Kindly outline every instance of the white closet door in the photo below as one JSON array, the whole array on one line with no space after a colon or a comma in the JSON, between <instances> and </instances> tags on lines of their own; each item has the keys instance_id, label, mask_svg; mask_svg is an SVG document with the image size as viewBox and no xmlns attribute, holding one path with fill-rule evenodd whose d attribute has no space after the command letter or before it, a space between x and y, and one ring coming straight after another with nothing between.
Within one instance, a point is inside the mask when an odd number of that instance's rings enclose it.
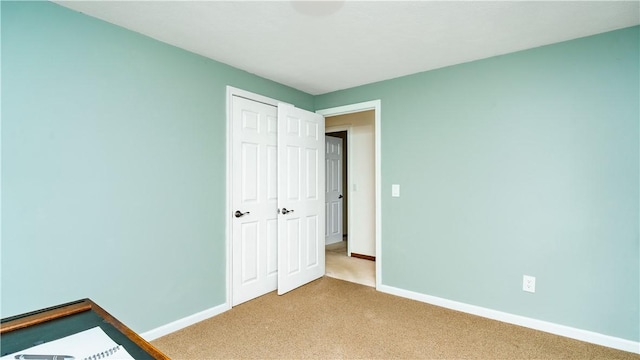
<instances>
[{"instance_id":1,"label":"white closet door","mask_svg":"<svg viewBox=\"0 0 640 360\"><path fill-rule=\"evenodd\" d=\"M278 294L282 294L316 279L324 275L325 271L324 233L325 229L324 209L325 205L324 175L325 171L324 157L325 153L324 117L286 104L278 104L278 207L279 211L278 220Z\"/></svg>"},{"instance_id":2,"label":"white closet door","mask_svg":"<svg viewBox=\"0 0 640 360\"><path fill-rule=\"evenodd\" d=\"M234 96L232 104L233 117L232 134L232 215L232 298L233 306L275 290L277 286L278 265L277 260L277 229L278 225L277 198L277 107Z\"/></svg>"}]
</instances>

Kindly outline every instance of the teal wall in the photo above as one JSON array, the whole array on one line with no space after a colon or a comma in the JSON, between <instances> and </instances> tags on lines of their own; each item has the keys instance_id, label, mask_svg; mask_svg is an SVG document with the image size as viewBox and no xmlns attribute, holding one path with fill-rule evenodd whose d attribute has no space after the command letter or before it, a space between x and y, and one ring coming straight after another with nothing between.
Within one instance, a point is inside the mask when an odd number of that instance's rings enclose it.
<instances>
[{"instance_id":1,"label":"teal wall","mask_svg":"<svg viewBox=\"0 0 640 360\"><path fill-rule=\"evenodd\" d=\"M2 174L1 313L3 317L82 298L89 297L141 333L225 302L225 241L226 85L233 86L289 102L306 109L313 109L312 96L47 2L2 2Z\"/></svg>"},{"instance_id":2,"label":"teal wall","mask_svg":"<svg viewBox=\"0 0 640 360\"><path fill-rule=\"evenodd\" d=\"M640 342L639 153L639 27L631 28L314 97L50 3L2 3L2 173L1 313L2 317L89 296L140 333L225 302L225 85L230 85L313 110L377 99L382 99L383 284L435 296ZM537 276L537 292L532 295L521 290L522 274ZM402 184L402 198L390 198L391 183Z\"/></svg>"},{"instance_id":3,"label":"teal wall","mask_svg":"<svg viewBox=\"0 0 640 360\"><path fill-rule=\"evenodd\" d=\"M639 157L640 85L639 66L639 26L617 31L317 96L316 110L381 98L382 188L382 284L390 286L639 342L640 338ZM522 274L536 276L536 294L522 292ZM401 184L401 198L390 198L393 183Z\"/></svg>"}]
</instances>

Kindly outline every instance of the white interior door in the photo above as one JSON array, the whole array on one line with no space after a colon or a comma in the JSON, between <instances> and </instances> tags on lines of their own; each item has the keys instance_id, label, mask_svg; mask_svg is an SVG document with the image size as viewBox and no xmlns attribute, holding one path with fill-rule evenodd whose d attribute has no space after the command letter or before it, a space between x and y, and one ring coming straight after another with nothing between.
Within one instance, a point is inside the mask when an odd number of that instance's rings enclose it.
<instances>
[{"instance_id":1,"label":"white interior door","mask_svg":"<svg viewBox=\"0 0 640 360\"><path fill-rule=\"evenodd\" d=\"M277 136L277 107L233 96L232 103L232 176L232 235L232 305L237 305L276 289L278 280L277 245Z\"/></svg>"},{"instance_id":2,"label":"white interior door","mask_svg":"<svg viewBox=\"0 0 640 360\"><path fill-rule=\"evenodd\" d=\"M324 160L324 117L286 104L278 104L278 208L280 213L278 219L278 294L282 294L316 279L324 275L325 269L324 234L325 228L324 200L325 192L322 186L325 171Z\"/></svg>"},{"instance_id":3,"label":"white interior door","mask_svg":"<svg viewBox=\"0 0 640 360\"><path fill-rule=\"evenodd\" d=\"M325 219L326 223L325 240L325 244L332 244L343 240L343 184L342 178L343 168L342 160L343 154L343 139L331 136L325 136L325 154L326 170Z\"/></svg>"}]
</instances>

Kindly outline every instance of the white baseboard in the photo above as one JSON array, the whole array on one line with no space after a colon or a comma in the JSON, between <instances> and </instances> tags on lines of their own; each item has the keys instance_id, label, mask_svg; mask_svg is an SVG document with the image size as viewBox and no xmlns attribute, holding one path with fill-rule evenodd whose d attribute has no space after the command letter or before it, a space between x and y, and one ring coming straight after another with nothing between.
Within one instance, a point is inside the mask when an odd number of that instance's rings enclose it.
<instances>
[{"instance_id":1,"label":"white baseboard","mask_svg":"<svg viewBox=\"0 0 640 360\"><path fill-rule=\"evenodd\" d=\"M432 296L384 285L379 285L376 290L383 292L450 309L504 322L574 339L595 344L633 353L640 354L640 342L636 342L629 340L557 324L535 319L494 310Z\"/></svg>"},{"instance_id":2,"label":"white baseboard","mask_svg":"<svg viewBox=\"0 0 640 360\"><path fill-rule=\"evenodd\" d=\"M220 314L230 309L230 307L226 303L197 313L175 321L170 323L140 334L146 341L151 341L199 322Z\"/></svg>"}]
</instances>

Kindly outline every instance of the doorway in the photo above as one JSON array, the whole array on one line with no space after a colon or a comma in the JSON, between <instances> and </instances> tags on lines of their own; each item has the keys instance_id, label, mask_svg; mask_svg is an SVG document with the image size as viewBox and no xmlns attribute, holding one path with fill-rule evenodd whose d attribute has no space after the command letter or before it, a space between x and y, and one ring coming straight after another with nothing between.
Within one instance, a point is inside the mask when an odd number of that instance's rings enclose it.
<instances>
[{"instance_id":1,"label":"doorway","mask_svg":"<svg viewBox=\"0 0 640 360\"><path fill-rule=\"evenodd\" d=\"M344 232L347 236L345 243L348 253L348 260L361 261L368 266L370 270L354 269L347 269L347 277L359 277L358 272L373 272L373 276L369 276L369 280L363 280L366 285L378 287L381 282L381 254L380 225L381 221L380 206L380 100L316 111L325 116L326 134L338 135L343 131L346 135L345 157L347 184L343 187L347 204L345 211ZM327 247L327 275L331 276L330 254L341 244L332 244ZM362 260L354 257L359 257L368 260Z\"/></svg>"},{"instance_id":2,"label":"doorway","mask_svg":"<svg viewBox=\"0 0 640 360\"><path fill-rule=\"evenodd\" d=\"M348 201L347 217L348 255L375 261L375 210L376 206L375 197L375 161L374 157L375 147L375 117L374 110L325 117L326 131L347 131L346 152L349 158L346 159L348 184L344 187Z\"/></svg>"}]
</instances>

